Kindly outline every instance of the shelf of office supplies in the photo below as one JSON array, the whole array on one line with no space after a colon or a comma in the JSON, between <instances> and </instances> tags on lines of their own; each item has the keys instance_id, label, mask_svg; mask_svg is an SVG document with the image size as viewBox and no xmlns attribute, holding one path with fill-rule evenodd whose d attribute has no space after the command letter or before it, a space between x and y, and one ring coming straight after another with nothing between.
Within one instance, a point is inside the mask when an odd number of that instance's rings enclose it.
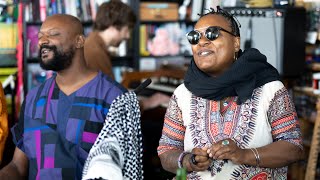
<instances>
[{"instance_id":1,"label":"shelf of office supplies","mask_svg":"<svg viewBox=\"0 0 320 180\"><path fill-rule=\"evenodd\" d=\"M305 151L305 163L298 163L292 166L301 174L296 174L301 178L293 177L298 179L302 178L306 178L306 180L317 178L316 171L318 165L319 167L319 163L317 161L319 154L319 137L320 131L319 127L320 115L320 94L315 94L312 87L299 87L297 86L293 88L294 94L293 92L294 97L304 95L311 99L306 102L311 104L306 104L305 109L312 111L307 115L299 115L300 126L303 139L303 144ZM308 65L309 70L318 71L319 64L315 63ZM297 111L301 107L297 107L301 105L296 105ZM313 105L313 110L310 110L312 107Z\"/></svg>"}]
</instances>

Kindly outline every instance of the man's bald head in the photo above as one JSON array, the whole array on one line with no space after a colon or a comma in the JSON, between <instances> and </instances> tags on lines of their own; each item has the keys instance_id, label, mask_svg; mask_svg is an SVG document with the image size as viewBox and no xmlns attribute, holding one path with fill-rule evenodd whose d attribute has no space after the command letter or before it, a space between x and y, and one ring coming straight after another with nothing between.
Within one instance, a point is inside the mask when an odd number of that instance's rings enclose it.
<instances>
[{"instance_id":1,"label":"man's bald head","mask_svg":"<svg viewBox=\"0 0 320 180\"><path fill-rule=\"evenodd\" d=\"M61 28L63 28L70 32L70 33L74 33L74 35L83 35L84 33L83 27L81 21L77 18L71 15L65 14L56 14L46 18L46 20L42 24L47 26L48 24L52 26L57 25Z\"/></svg>"},{"instance_id":2,"label":"man's bald head","mask_svg":"<svg viewBox=\"0 0 320 180\"><path fill-rule=\"evenodd\" d=\"M38 38L39 56L41 59L40 64L43 69L56 71L58 72L67 69L71 66L73 62L81 62L83 54L83 48L85 40L83 33L83 28L81 22L75 17L70 15L62 14L56 14L47 18L43 23L38 34Z\"/></svg>"}]
</instances>

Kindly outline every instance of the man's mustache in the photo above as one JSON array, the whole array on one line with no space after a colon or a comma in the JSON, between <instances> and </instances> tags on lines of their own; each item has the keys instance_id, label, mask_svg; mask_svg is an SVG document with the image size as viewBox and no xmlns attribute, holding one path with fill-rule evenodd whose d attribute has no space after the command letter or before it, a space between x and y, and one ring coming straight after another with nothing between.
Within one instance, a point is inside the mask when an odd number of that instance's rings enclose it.
<instances>
[{"instance_id":1,"label":"man's mustache","mask_svg":"<svg viewBox=\"0 0 320 180\"><path fill-rule=\"evenodd\" d=\"M56 48L57 47L53 45L49 46L51 45L41 45L40 47L40 51L39 49L40 53L44 47L45 48L51 50L55 50Z\"/></svg>"}]
</instances>

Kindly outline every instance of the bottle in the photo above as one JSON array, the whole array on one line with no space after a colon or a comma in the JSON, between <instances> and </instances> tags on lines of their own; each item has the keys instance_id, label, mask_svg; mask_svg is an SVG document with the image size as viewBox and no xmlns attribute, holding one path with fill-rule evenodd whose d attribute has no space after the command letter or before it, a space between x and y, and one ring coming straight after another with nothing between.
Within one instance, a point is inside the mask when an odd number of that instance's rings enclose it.
<instances>
[{"instance_id":1,"label":"bottle","mask_svg":"<svg viewBox=\"0 0 320 180\"><path fill-rule=\"evenodd\" d=\"M176 180L187 180L187 176L186 169L184 168L178 168L177 171L176 176Z\"/></svg>"}]
</instances>

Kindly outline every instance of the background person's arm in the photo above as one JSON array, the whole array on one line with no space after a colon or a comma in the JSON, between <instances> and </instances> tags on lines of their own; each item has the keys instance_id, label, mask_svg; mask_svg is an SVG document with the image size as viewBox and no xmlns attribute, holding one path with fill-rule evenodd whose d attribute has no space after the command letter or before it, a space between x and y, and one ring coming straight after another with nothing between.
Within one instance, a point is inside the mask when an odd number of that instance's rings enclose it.
<instances>
[{"instance_id":1,"label":"background person's arm","mask_svg":"<svg viewBox=\"0 0 320 180\"><path fill-rule=\"evenodd\" d=\"M6 166L0 170L0 179L3 180L18 180L25 179L27 178L28 170L28 159L24 152L19 149L20 148L15 148L15 150L12 161Z\"/></svg>"}]
</instances>

